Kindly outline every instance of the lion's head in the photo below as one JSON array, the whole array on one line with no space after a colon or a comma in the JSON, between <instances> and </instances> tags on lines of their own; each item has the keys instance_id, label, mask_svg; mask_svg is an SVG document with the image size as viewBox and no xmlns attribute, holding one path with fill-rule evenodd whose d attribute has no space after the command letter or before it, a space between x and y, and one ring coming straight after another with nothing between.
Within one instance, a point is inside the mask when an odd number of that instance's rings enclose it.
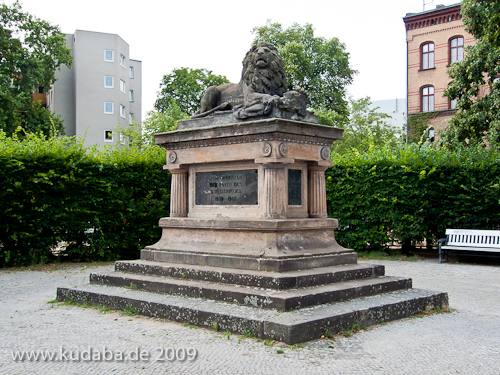
<instances>
[{"instance_id":1,"label":"lion's head","mask_svg":"<svg viewBox=\"0 0 500 375\"><path fill-rule=\"evenodd\" d=\"M259 42L253 45L246 55L243 61L242 81L254 92L265 94L282 96L287 91L286 74L282 61L275 46L267 42Z\"/></svg>"}]
</instances>

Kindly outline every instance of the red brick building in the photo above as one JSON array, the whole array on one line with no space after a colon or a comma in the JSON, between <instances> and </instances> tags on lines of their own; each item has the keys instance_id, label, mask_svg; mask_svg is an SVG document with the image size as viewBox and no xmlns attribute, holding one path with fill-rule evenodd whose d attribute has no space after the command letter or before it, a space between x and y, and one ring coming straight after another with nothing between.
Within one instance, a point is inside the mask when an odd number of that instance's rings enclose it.
<instances>
[{"instance_id":1,"label":"red brick building","mask_svg":"<svg viewBox=\"0 0 500 375\"><path fill-rule=\"evenodd\" d=\"M407 95L408 131L409 139L419 139L425 130L431 128L438 134L446 128L448 121L455 113L456 101L450 100L443 95L446 87L452 81L447 72L451 64L464 58L464 47L475 43L474 37L465 30L460 12L461 3L453 5L448 6L438 5L435 9L417 13L408 13L404 18L407 40Z\"/></svg>"}]
</instances>

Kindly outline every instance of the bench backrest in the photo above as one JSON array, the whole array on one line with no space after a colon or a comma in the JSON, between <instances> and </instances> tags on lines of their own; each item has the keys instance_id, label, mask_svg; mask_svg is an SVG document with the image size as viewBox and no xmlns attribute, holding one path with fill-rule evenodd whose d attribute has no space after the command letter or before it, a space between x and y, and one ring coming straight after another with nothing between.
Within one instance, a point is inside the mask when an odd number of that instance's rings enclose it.
<instances>
[{"instance_id":1,"label":"bench backrest","mask_svg":"<svg viewBox=\"0 0 500 375\"><path fill-rule=\"evenodd\" d=\"M500 231L496 230L477 230L455 229L447 229L446 234L448 238L448 242L447 245L464 246L485 247L500 247Z\"/></svg>"}]
</instances>

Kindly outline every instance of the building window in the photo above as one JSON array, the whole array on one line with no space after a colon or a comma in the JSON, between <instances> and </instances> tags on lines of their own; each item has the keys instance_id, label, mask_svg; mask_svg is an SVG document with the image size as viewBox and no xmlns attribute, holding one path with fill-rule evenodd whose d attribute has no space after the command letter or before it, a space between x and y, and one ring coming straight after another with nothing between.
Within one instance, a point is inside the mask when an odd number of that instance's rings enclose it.
<instances>
[{"instance_id":1,"label":"building window","mask_svg":"<svg viewBox=\"0 0 500 375\"><path fill-rule=\"evenodd\" d=\"M120 91L124 93L126 92L126 86L125 81L121 80L120 81Z\"/></svg>"},{"instance_id":2,"label":"building window","mask_svg":"<svg viewBox=\"0 0 500 375\"><path fill-rule=\"evenodd\" d=\"M422 87L422 111L425 112L430 112L434 111L434 87L432 86Z\"/></svg>"},{"instance_id":3,"label":"building window","mask_svg":"<svg viewBox=\"0 0 500 375\"><path fill-rule=\"evenodd\" d=\"M135 67L131 66L129 68L129 78L133 79L134 77L134 68Z\"/></svg>"},{"instance_id":4,"label":"building window","mask_svg":"<svg viewBox=\"0 0 500 375\"><path fill-rule=\"evenodd\" d=\"M422 46L422 69L429 69L434 68L434 43L427 43L423 45Z\"/></svg>"},{"instance_id":5,"label":"building window","mask_svg":"<svg viewBox=\"0 0 500 375\"><path fill-rule=\"evenodd\" d=\"M122 53L120 56L120 65L123 67L127 66L126 65L126 59L124 55Z\"/></svg>"},{"instance_id":6,"label":"building window","mask_svg":"<svg viewBox=\"0 0 500 375\"><path fill-rule=\"evenodd\" d=\"M104 50L104 60L107 62L113 62L114 60L114 51L112 50L106 50L108 49Z\"/></svg>"},{"instance_id":7,"label":"building window","mask_svg":"<svg viewBox=\"0 0 500 375\"><path fill-rule=\"evenodd\" d=\"M107 88L114 88L114 77L112 76L105 76L104 79L104 87Z\"/></svg>"},{"instance_id":8,"label":"building window","mask_svg":"<svg viewBox=\"0 0 500 375\"><path fill-rule=\"evenodd\" d=\"M463 60L464 56L464 38L462 37L457 37L450 40L450 64Z\"/></svg>"},{"instance_id":9,"label":"building window","mask_svg":"<svg viewBox=\"0 0 500 375\"><path fill-rule=\"evenodd\" d=\"M105 130L104 133L104 141L107 142L113 142L113 131L111 130Z\"/></svg>"},{"instance_id":10,"label":"building window","mask_svg":"<svg viewBox=\"0 0 500 375\"><path fill-rule=\"evenodd\" d=\"M129 102L134 102L134 92L133 90L129 90Z\"/></svg>"},{"instance_id":11,"label":"building window","mask_svg":"<svg viewBox=\"0 0 500 375\"><path fill-rule=\"evenodd\" d=\"M121 105L120 106L120 116L124 118L126 118L125 110L125 106Z\"/></svg>"},{"instance_id":12,"label":"building window","mask_svg":"<svg viewBox=\"0 0 500 375\"><path fill-rule=\"evenodd\" d=\"M133 113L130 113L129 116L129 125L133 125Z\"/></svg>"},{"instance_id":13,"label":"building window","mask_svg":"<svg viewBox=\"0 0 500 375\"><path fill-rule=\"evenodd\" d=\"M120 144L125 145L125 138L124 134L120 133L119 136L119 140Z\"/></svg>"},{"instance_id":14,"label":"building window","mask_svg":"<svg viewBox=\"0 0 500 375\"><path fill-rule=\"evenodd\" d=\"M456 109L458 103L458 99L457 98L450 101L450 109Z\"/></svg>"},{"instance_id":15,"label":"building window","mask_svg":"<svg viewBox=\"0 0 500 375\"><path fill-rule=\"evenodd\" d=\"M104 113L107 114L113 114L114 112L114 103L112 102L104 102Z\"/></svg>"}]
</instances>

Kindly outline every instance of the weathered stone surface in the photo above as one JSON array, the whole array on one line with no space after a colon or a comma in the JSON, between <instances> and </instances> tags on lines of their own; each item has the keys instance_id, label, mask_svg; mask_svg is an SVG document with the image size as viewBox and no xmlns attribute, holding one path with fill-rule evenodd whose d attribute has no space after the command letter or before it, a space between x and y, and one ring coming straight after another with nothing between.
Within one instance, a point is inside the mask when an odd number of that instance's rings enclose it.
<instances>
[{"instance_id":1,"label":"weathered stone surface","mask_svg":"<svg viewBox=\"0 0 500 375\"><path fill-rule=\"evenodd\" d=\"M265 265L277 264L276 260L283 260L282 264L287 263L285 259L290 259L289 264L296 263L301 260L303 265L294 269L317 267L332 265L332 256L337 258L336 264L344 264L339 262L343 255L347 255L342 262L355 264L357 257L352 250L343 248L335 242L334 231L338 225L338 221L334 219L309 219L263 220L207 219L181 218L162 218L159 223L162 230L162 236L159 242L144 249L141 253L141 259L173 262L177 263L200 264L216 266L214 260L225 262L227 268L245 268L257 270L257 265ZM168 260L163 257L176 257ZM239 266L241 262L248 265ZM186 260L182 260L183 253Z\"/></svg>"},{"instance_id":2,"label":"weathered stone surface","mask_svg":"<svg viewBox=\"0 0 500 375\"><path fill-rule=\"evenodd\" d=\"M355 323L365 326L407 317L432 308L444 308L448 306L447 294L415 289L410 289L331 304L327 304L286 312L213 301L197 298L170 296L136 290L98 285L90 285L78 289L58 288L57 297L62 300L71 300L75 302L106 306L115 309L128 309L142 315L188 323L202 327L218 327L222 332L227 330L241 334L249 332L260 338L277 340L292 344L320 338L326 332L337 333Z\"/></svg>"},{"instance_id":3,"label":"weathered stone surface","mask_svg":"<svg viewBox=\"0 0 500 375\"><path fill-rule=\"evenodd\" d=\"M242 80L238 84L228 83L216 87L214 86L208 88L201 101L199 110L191 118L196 119L210 117L211 125L218 124L222 121L228 122L239 121L256 118L275 117L317 122L319 118L307 110L307 93L301 87L287 92L286 73L282 61L275 46L267 42L261 41L251 47L243 61ZM193 127L200 126L201 124L195 120L189 125Z\"/></svg>"},{"instance_id":4,"label":"weathered stone surface","mask_svg":"<svg viewBox=\"0 0 500 375\"><path fill-rule=\"evenodd\" d=\"M169 149L179 142L193 142L197 141L200 145L215 144L220 144L224 142L223 138L227 138L226 143L245 143L254 139L268 140L295 139L304 143L311 142L327 144L342 138L343 129L323 125L306 123L300 121L270 118L222 126L216 126L210 125L202 128L190 129L186 129L182 126L176 131L167 132L155 134L155 143ZM180 144L176 147L187 147L192 148L195 144Z\"/></svg>"},{"instance_id":5,"label":"weathered stone surface","mask_svg":"<svg viewBox=\"0 0 500 375\"><path fill-rule=\"evenodd\" d=\"M141 250L141 259L151 261L174 263L178 263L182 265L194 265L220 267L247 270L278 272L282 272L332 266L336 265L355 264L357 260L357 253L350 251L343 253L317 256L307 255L295 257L281 258L249 257L233 255L223 255L182 251L174 251L162 249L158 250L146 249Z\"/></svg>"},{"instance_id":6,"label":"weathered stone surface","mask_svg":"<svg viewBox=\"0 0 500 375\"><path fill-rule=\"evenodd\" d=\"M121 287L125 287L163 294L182 295L195 298L202 298L239 304L284 311L328 303L345 301L356 298L410 288L412 280L408 279L389 277L381 277L374 279L366 279L346 281L324 285L318 285L306 288L299 288L284 290L277 290L251 287L243 284L237 285L222 283L203 282L196 280L161 278L155 276L135 275L115 272L108 274L91 274L90 280L91 284L98 284Z\"/></svg>"},{"instance_id":7,"label":"weathered stone surface","mask_svg":"<svg viewBox=\"0 0 500 375\"><path fill-rule=\"evenodd\" d=\"M338 265L334 267L320 267L283 272L258 271L239 269L235 270L219 267L184 265L172 263L138 260L133 261L116 261L115 266L115 271L123 273L150 276L157 276L206 282L226 284L244 285L250 287L281 290L308 287L326 284L384 276L384 267L379 265L364 265L356 264Z\"/></svg>"}]
</instances>

